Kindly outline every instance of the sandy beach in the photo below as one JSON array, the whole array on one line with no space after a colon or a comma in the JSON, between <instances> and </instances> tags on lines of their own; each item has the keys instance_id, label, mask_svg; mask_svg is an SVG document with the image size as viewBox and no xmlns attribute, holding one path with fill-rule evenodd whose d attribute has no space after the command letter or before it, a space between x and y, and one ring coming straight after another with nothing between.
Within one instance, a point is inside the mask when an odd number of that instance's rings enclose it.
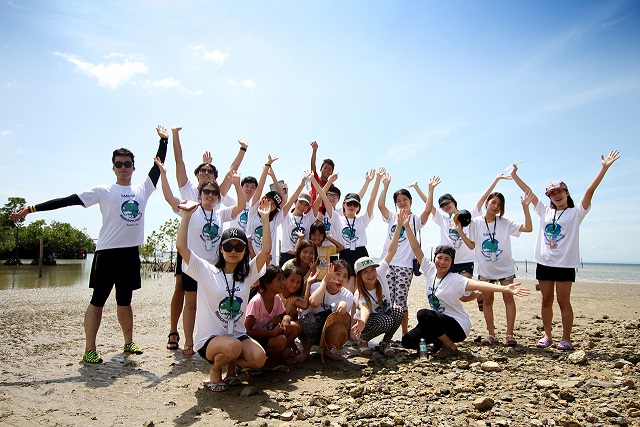
<instances>
[{"instance_id":1,"label":"sandy beach","mask_svg":"<svg viewBox=\"0 0 640 427\"><path fill-rule=\"evenodd\" d=\"M0 328L5 338L0 350L0 424L53 426L188 425L208 423L218 426L322 425L326 426L479 425L640 425L640 397L636 386L640 384L640 286L574 283L573 304L575 314L574 341L577 352L564 353L554 349L535 349L536 340L541 336L539 314L540 297L532 282L524 283L534 291L529 298L518 299L517 347L482 346L473 340L485 335L484 320L474 301L465 305L474 323L471 334L460 346L461 353L450 360L421 363L412 352L399 351L395 358L385 358L377 353L371 358L360 357L353 348L345 348L346 361L322 363L317 353L306 364L293 366L290 373L269 372L258 378L243 377L244 384L225 393L214 393L202 388L210 367L202 358L164 349L169 322L169 303L173 289L173 276L166 274L145 279L141 290L134 292L133 305L135 318L134 341L146 350L141 356L125 355L122 351L122 335L116 319L114 296L108 300L98 338L98 350L106 362L94 366L81 362L84 345L82 319L90 297L88 287L67 287L0 291ZM410 324L414 324L416 310L426 305L424 276L414 279L410 295ZM504 306L497 295L495 308L498 339L504 341ZM559 311L556 305L554 331L559 338Z\"/></svg>"}]
</instances>

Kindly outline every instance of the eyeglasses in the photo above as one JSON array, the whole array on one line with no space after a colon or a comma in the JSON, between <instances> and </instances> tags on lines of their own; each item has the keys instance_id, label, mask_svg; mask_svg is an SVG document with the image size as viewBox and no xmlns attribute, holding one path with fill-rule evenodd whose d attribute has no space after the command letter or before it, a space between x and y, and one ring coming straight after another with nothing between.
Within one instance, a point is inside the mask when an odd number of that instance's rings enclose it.
<instances>
[{"instance_id":1,"label":"eyeglasses","mask_svg":"<svg viewBox=\"0 0 640 427\"><path fill-rule=\"evenodd\" d=\"M216 196L216 197L220 195L219 191L214 189L209 189L205 188L203 189L202 190L202 194L207 195L211 195Z\"/></svg>"},{"instance_id":2,"label":"eyeglasses","mask_svg":"<svg viewBox=\"0 0 640 427\"><path fill-rule=\"evenodd\" d=\"M201 168L199 169L199 173L204 173L212 175L214 174L214 170L213 169Z\"/></svg>"},{"instance_id":3,"label":"eyeglasses","mask_svg":"<svg viewBox=\"0 0 640 427\"><path fill-rule=\"evenodd\" d=\"M354 201L349 201L351 202L347 202L346 205L348 207L359 207L360 205L360 204Z\"/></svg>"},{"instance_id":4,"label":"eyeglasses","mask_svg":"<svg viewBox=\"0 0 640 427\"><path fill-rule=\"evenodd\" d=\"M243 252L245 249L246 245L243 243L234 244L230 243L226 243L222 244L222 246L223 251L230 252L234 251L238 253Z\"/></svg>"},{"instance_id":5,"label":"eyeglasses","mask_svg":"<svg viewBox=\"0 0 640 427\"><path fill-rule=\"evenodd\" d=\"M118 168L122 168L123 166L126 168L131 168L133 164L133 162L131 161L127 161L123 162L119 161L117 161L113 163L114 167Z\"/></svg>"},{"instance_id":6,"label":"eyeglasses","mask_svg":"<svg viewBox=\"0 0 640 427\"><path fill-rule=\"evenodd\" d=\"M332 193L327 193L327 197L330 199L339 199L340 196L338 194Z\"/></svg>"}]
</instances>

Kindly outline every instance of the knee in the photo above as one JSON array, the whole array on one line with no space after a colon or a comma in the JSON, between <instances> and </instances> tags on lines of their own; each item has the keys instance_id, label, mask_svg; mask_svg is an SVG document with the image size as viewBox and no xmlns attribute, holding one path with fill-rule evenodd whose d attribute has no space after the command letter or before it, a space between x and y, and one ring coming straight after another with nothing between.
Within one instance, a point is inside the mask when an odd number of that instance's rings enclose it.
<instances>
[{"instance_id":1,"label":"knee","mask_svg":"<svg viewBox=\"0 0 640 427\"><path fill-rule=\"evenodd\" d=\"M244 351L242 355L246 361L249 367L259 368L263 366L266 361L266 352L261 348L256 348L251 351Z\"/></svg>"},{"instance_id":2,"label":"knee","mask_svg":"<svg viewBox=\"0 0 640 427\"><path fill-rule=\"evenodd\" d=\"M564 297L558 296L557 299L558 304L561 310L569 308L571 308L571 304L570 299L569 297Z\"/></svg>"},{"instance_id":3,"label":"knee","mask_svg":"<svg viewBox=\"0 0 640 427\"><path fill-rule=\"evenodd\" d=\"M287 340L285 335L278 335L278 336L271 339L272 344L274 348L278 351L282 351L286 348L287 344Z\"/></svg>"}]
</instances>

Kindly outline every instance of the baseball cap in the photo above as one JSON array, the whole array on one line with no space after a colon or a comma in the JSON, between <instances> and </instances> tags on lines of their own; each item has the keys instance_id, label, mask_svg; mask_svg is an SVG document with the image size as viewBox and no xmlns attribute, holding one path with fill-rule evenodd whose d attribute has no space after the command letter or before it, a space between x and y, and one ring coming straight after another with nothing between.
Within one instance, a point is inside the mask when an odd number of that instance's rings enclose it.
<instances>
[{"instance_id":1,"label":"baseball cap","mask_svg":"<svg viewBox=\"0 0 640 427\"><path fill-rule=\"evenodd\" d=\"M461 224L463 228L464 227L468 226L470 224L471 220L472 217L470 212L466 210L462 209L457 212L459 213L454 216L454 221Z\"/></svg>"},{"instance_id":2,"label":"baseball cap","mask_svg":"<svg viewBox=\"0 0 640 427\"><path fill-rule=\"evenodd\" d=\"M221 245L228 242L232 240L240 240L246 245L248 244L248 240L246 235L244 231L238 228L230 228L223 231L221 238Z\"/></svg>"},{"instance_id":3,"label":"baseball cap","mask_svg":"<svg viewBox=\"0 0 640 427\"><path fill-rule=\"evenodd\" d=\"M298 200L301 200L307 202L310 206L311 204L312 198L310 194L306 193L302 193L298 196Z\"/></svg>"},{"instance_id":4,"label":"baseball cap","mask_svg":"<svg viewBox=\"0 0 640 427\"><path fill-rule=\"evenodd\" d=\"M266 197L272 200L276 203L276 204L279 209L281 202L282 204L282 198L278 192L274 191L270 191L266 193L265 196Z\"/></svg>"},{"instance_id":5,"label":"baseball cap","mask_svg":"<svg viewBox=\"0 0 640 427\"><path fill-rule=\"evenodd\" d=\"M359 204L361 204L361 200L359 195L356 193L348 193L343 201L343 203L356 202Z\"/></svg>"},{"instance_id":6,"label":"baseball cap","mask_svg":"<svg viewBox=\"0 0 640 427\"><path fill-rule=\"evenodd\" d=\"M438 205L441 206L444 204L451 202L457 203L456 202L456 201L451 194L447 193L443 195L438 199Z\"/></svg>"},{"instance_id":7,"label":"baseball cap","mask_svg":"<svg viewBox=\"0 0 640 427\"><path fill-rule=\"evenodd\" d=\"M554 191L559 189L564 190L568 192L568 188L566 184L562 181L553 181L546 187L545 191L545 195L548 197Z\"/></svg>"},{"instance_id":8,"label":"baseball cap","mask_svg":"<svg viewBox=\"0 0 640 427\"><path fill-rule=\"evenodd\" d=\"M361 257L356 261L354 265L354 269L356 274L361 271L368 267L378 267L379 265L380 264L374 262L370 257Z\"/></svg>"}]
</instances>

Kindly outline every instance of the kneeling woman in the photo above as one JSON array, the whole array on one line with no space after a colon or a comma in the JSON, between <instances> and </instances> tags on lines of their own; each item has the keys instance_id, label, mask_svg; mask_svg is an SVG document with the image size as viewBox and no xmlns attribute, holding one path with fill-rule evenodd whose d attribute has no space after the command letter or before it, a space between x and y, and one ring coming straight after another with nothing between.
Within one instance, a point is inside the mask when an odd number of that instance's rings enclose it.
<instances>
[{"instance_id":1,"label":"kneeling woman","mask_svg":"<svg viewBox=\"0 0 640 427\"><path fill-rule=\"evenodd\" d=\"M419 310L417 314L418 325L403 336L402 343L405 348L417 349L423 337L427 343L433 344L434 356L440 358L446 358L457 354L458 350L455 343L463 341L469 334L471 327L471 323L460 299L474 291L507 293L518 296L525 296L530 294L530 290L526 288L520 288L520 283L514 283L504 286L473 280L456 273L448 273L455 260L455 249L450 246L442 245L437 247L434 252L434 263L425 257L415 236L407 225L408 216L399 215L399 225L404 225L415 255L421 262L421 269L425 275L427 286L427 296L430 308Z\"/></svg>"},{"instance_id":2,"label":"kneeling woman","mask_svg":"<svg viewBox=\"0 0 640 427\"><path fill-rule=\"evenodd\" d=\"M184 271L198 282L195 348L199 354L211 364L209 381L204 385L212 391L226 391L231 386L240 384L240 380L234 376L236 364L244 368L261 368L266 360L265 351L257 342L246 335L244 319L251 286L264 274L265 266L269 259L271 247L269 225L270 203L262 200L258 209L263 225L264 233L262 250L250 261L245 232L236 228L225 230L221 238L220 255L215 265L211 265L194 254L187 245L187 237L190 218L195 209L185 211L179 228L176 246L182 257L186 267ZM222 369L226 365L226 377L222 379Z\"/></svg>"}]
</instances>

